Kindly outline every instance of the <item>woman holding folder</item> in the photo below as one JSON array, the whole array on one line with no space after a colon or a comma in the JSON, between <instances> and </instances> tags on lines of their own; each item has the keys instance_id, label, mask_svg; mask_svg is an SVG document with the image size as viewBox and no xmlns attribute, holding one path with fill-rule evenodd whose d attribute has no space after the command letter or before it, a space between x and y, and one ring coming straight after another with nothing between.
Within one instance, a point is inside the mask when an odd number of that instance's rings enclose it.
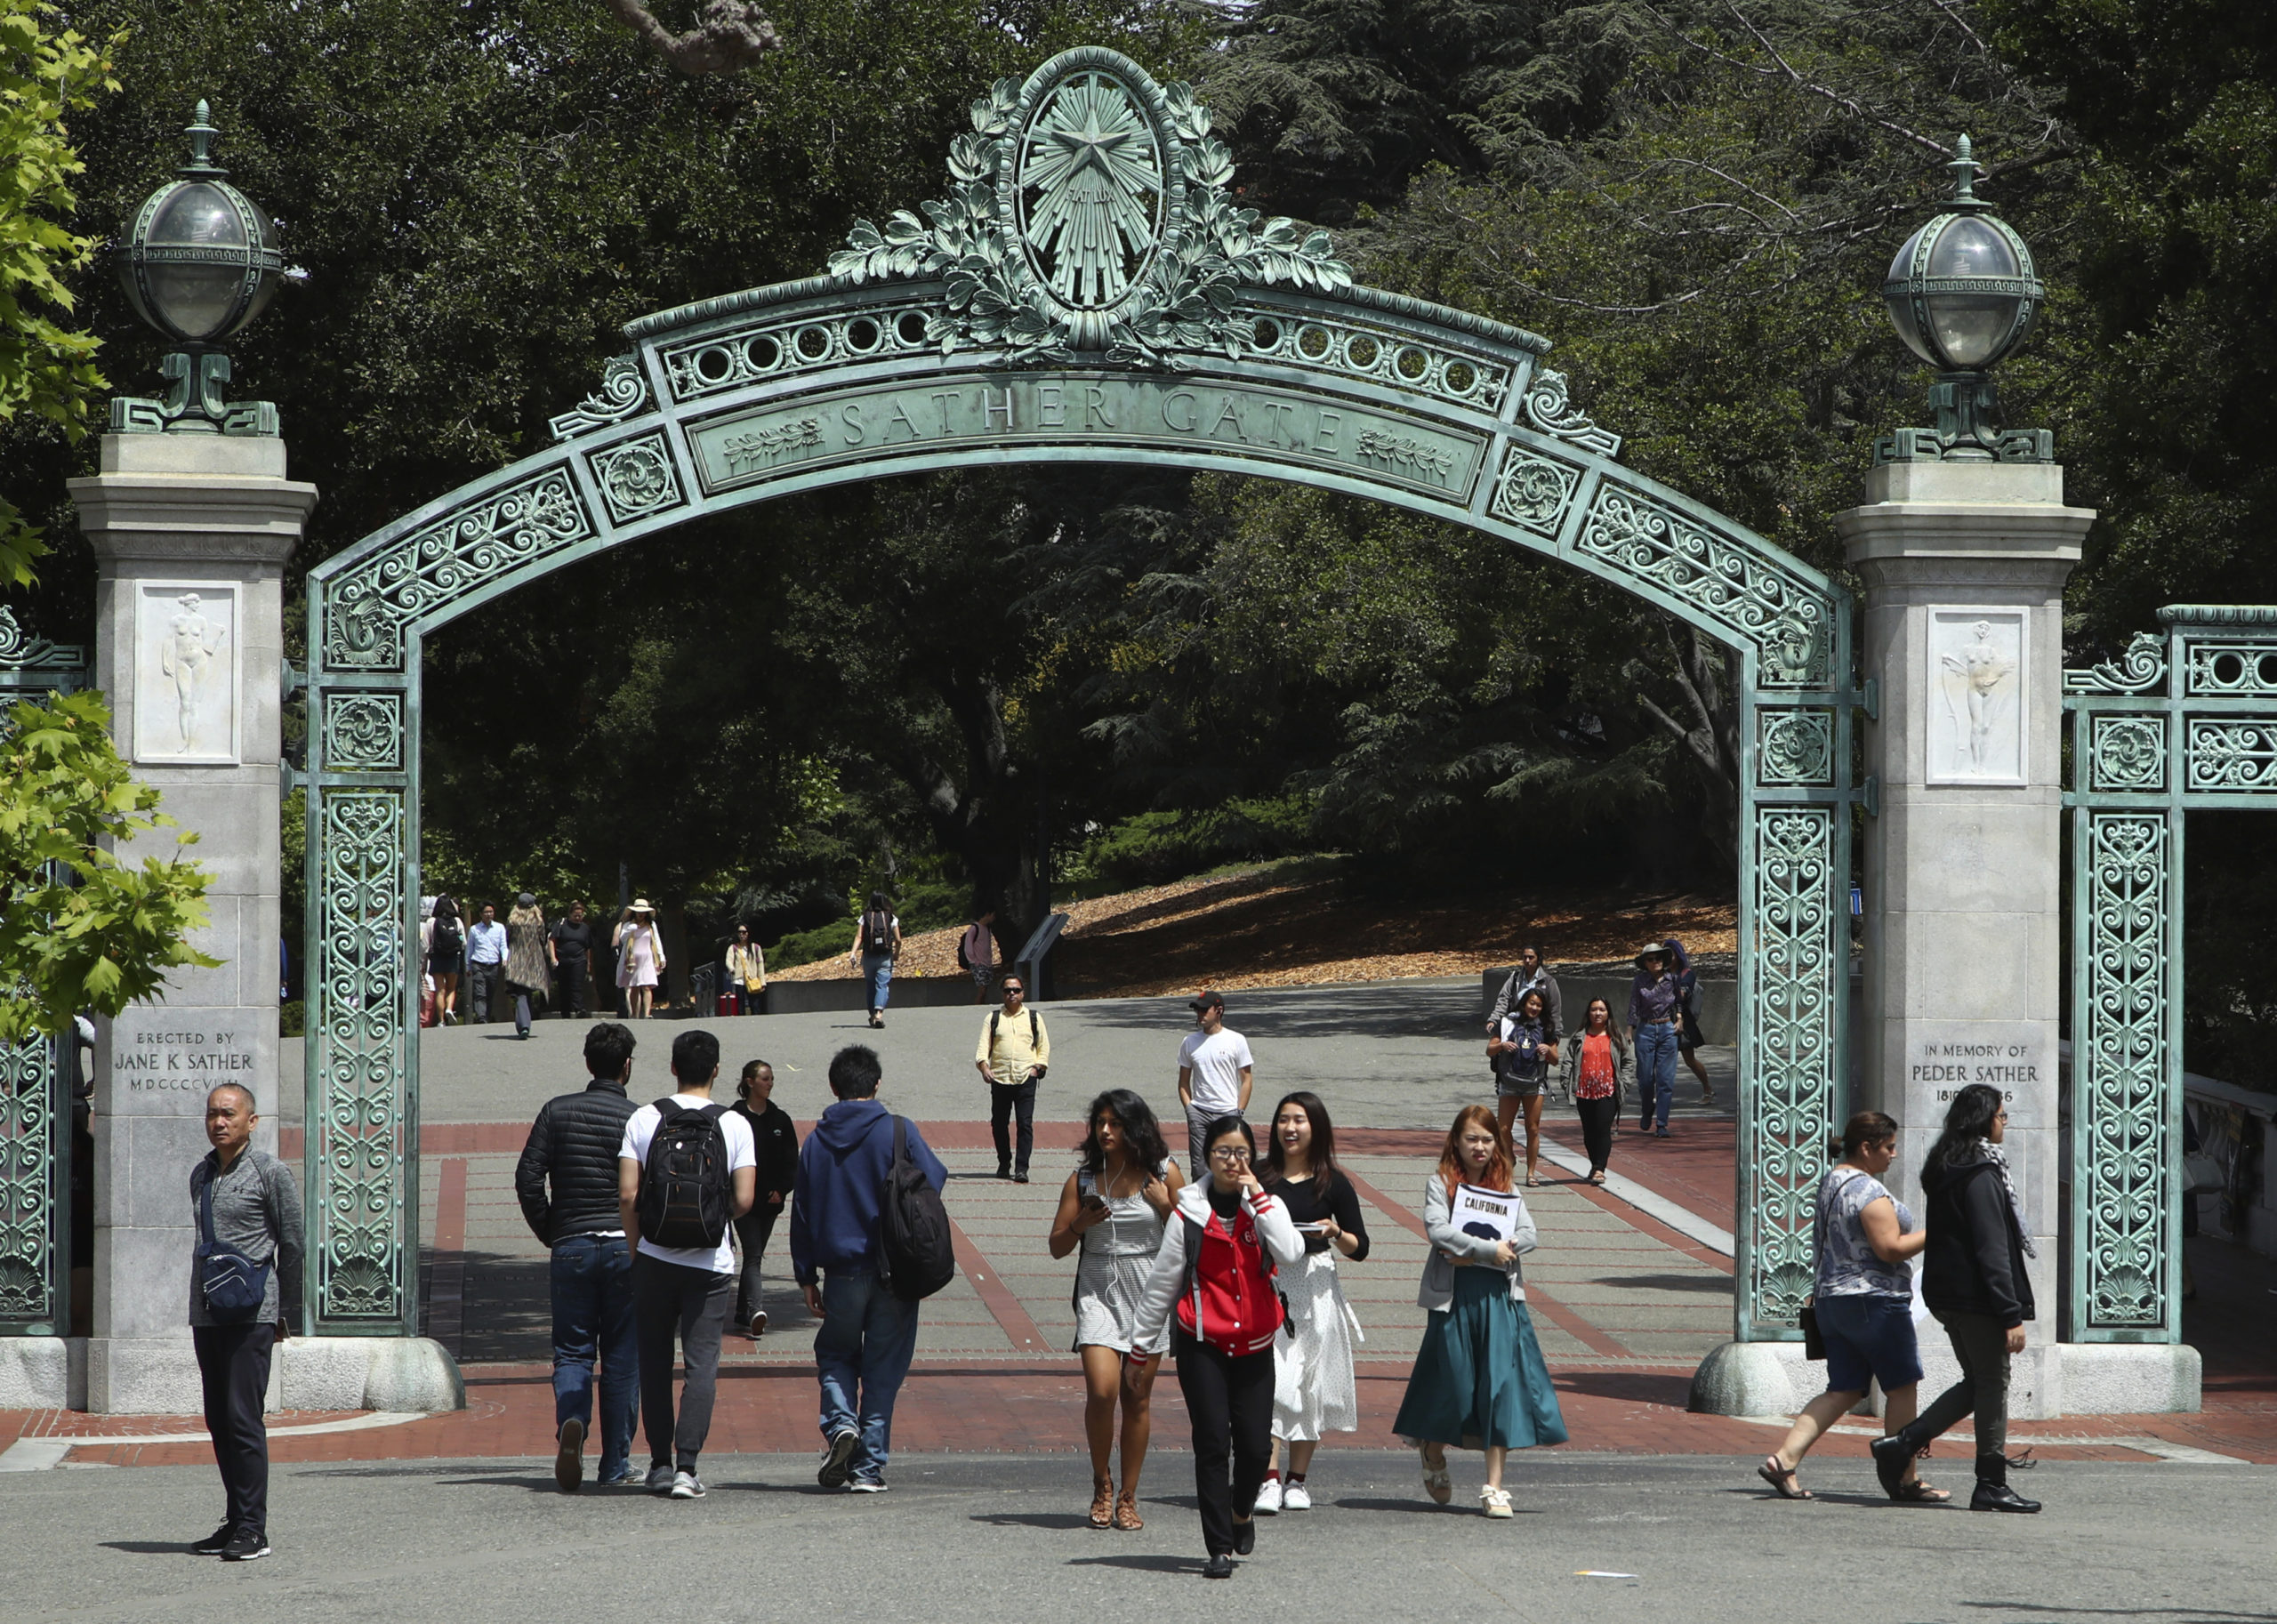
<instances>
[{"instance_id":1,"label":"woman holding folder","mask_svg":"<svg viewBox=\"0 0 2277 1624\"><path fill-rule=\"evenodd\" d=\"M1420 1450L1427 1493L1443 1506L1452 1497L1444 1450L1450 1444L1484 1451L1486 1482L1480 1493L1482 1509L1489 1517L1509 1518L1513 1510L1502 1481L1508 1450L1565 1443L1569 1436L1525 1303L1520 1256L1537 1245L1536 1228L1512 1178L1514 1158L1491 1109L1473 1105L1457 1114L1425 1194L1422 1213L1431 1250L1418 1297L1428 1320L1394 1429Z\"/></svg>"}]
</instances>

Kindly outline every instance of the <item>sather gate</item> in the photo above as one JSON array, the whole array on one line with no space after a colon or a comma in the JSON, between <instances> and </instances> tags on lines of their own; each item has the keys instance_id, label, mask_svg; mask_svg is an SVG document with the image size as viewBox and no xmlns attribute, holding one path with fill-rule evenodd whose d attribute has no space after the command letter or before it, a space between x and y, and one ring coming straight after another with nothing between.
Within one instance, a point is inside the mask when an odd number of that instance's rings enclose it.
<instances>
[{"instance_id":1,"label":"sather gate","mask_svg":"<svg viewBox=\"0 0 2277 1624\"><path fill-rule=\"evenodd\" d=\"M416 1012L402 945L416 938L421 650L430 632L546 574L714 511L881 477L1013 462L1143 463L1272 477L1461 523L1604 578L1718 639L1735 663L1742 711L1739 878L1741 1128L1736 1337L1788 1340L1810 1278L1810 1201L1844 1093L1853 752L1850 602L1827 577L1732 521L1619 464L1620 438L1576 410L1533 334L1354 283L1327 237L1236 205L1229 155L1186 85L1160 85L1122 54L1085 47L993 87L952 148L948 198L856 229L825 276L723 296L638 320L593 397L552 421L558 443L383 527L312 572L308 587L307 1160L311 1313L319 1333L411 1333L416 1327L418 1065Z\"/></svg>"}]
</instances>

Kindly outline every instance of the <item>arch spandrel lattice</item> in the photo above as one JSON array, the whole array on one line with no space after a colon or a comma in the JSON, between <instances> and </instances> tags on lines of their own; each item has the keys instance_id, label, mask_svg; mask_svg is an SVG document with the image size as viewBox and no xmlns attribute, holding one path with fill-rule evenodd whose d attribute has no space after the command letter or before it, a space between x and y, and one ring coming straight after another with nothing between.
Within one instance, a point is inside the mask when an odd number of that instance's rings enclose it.
<instances>
[{"instance_id":1,"label":"arch spandrel lattice","mask_svg":"<svg viewBox=\"0 0 2277 1624\"><path fill-rule=\"evenodd\" d=\"M310 1083L312 1295L323 1327L345 1331L415 1317L415 1008L398 948L414 925L420 646L428 632L550 571L707 513L881 477L1016 462L1124 462L1247 473L1364 496L1480 529L1612 582L1710 634L1735 653L1743 697L1742 873L1742 1207L1740 1336L1787 1336L1807 1284L1808 1200L1843 1078L1851 745L1848 601L1833 583L1748 530L1619 464L1620 438L1577 409L1533 334L1354 283L1327 238L1236 205L1229 157L1185 86L1161 86L1117 53L1085 48L990 91L952 149L949 197L856 230L825 277L728 295L636 320L591 397L554 419L555 445L407 514L310 575Z\"/></svg>"}]
</instances>

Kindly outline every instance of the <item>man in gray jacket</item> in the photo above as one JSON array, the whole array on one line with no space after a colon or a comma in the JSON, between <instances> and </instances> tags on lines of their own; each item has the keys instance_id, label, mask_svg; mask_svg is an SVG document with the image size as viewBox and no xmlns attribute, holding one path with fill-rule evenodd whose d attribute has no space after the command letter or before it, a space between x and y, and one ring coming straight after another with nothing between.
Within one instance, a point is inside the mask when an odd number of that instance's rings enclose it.
<instances>
[{"instance_id":1,"label":"man in gray jacket","mask_svg":"<svg viewBox=\"0 0 2277 1624\"><path fill-rule=\"evenodd\" d=\"M289 1170L278 1158L250 1147L257 1116L253 1095L241 1085L228 1082L211 1090L205 1105L205 1133L214 1150L191 1170L189 1193L199 1242L191 1261L189 1318L201 1376L205 1417L225 1491L227 1513L221 1527L191 1549L233 1562L255 1560L270 1554L266 1526L269 1465L263 1411L272 1350L302 1319L303 1245L302 1201ZM226 1273L261 1274L261 1295L257 1309L234 1314L209 1300L209 1289Z\"/></svg>"}]
</instances>

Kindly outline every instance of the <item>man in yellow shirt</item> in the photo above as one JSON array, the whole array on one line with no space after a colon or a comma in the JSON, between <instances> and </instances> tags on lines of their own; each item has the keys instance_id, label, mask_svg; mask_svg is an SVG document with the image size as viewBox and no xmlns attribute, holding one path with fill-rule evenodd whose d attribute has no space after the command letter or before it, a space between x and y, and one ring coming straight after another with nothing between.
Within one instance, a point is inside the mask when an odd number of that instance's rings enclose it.
<instances>
[{"instance_id":1,"label":"man in yellow shirt","mask_svg":"<svg viewBox=\"0 0 2277 1624\"><path fill-rule=\"evenodd\" d=\"M1007 977L1002 986L1003 1004L986 1018L976 1052L976 1068L990 1083L992 1130L998 1158L996 1178L1027 1184L1034 1141L1034 1114L1038 1084L1045 1074L1050 1058L1050 1037L1038 1014L1026 1008L1023 978L1016 973ZM1018 1118L1017 1164L1010 1129L1014 1112Z\"/></svg>"}]
</instances>

